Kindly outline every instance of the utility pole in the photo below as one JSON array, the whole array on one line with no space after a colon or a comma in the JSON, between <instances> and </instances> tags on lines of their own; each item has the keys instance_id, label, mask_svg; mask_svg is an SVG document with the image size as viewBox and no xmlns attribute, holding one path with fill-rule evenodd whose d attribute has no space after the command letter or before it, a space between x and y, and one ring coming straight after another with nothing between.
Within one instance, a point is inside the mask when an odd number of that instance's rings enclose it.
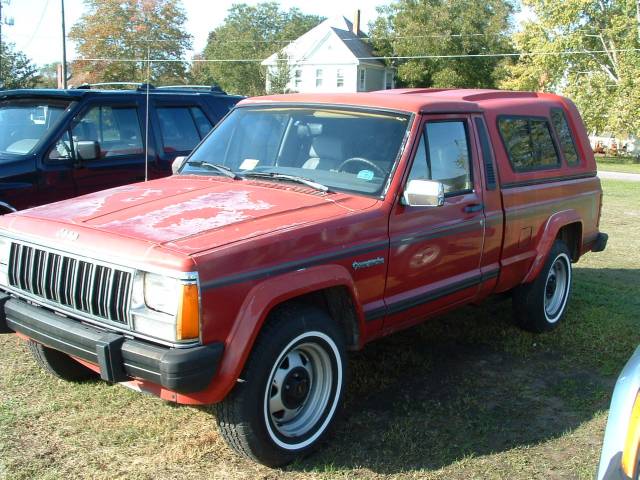
<instances>
[{"instance_id":1,"label":"utility pole","mask_svg":"<svg viewBox=\"0 0 640 480\"><path fill-rule=\"evenodd\" d=\"M61 0L61 15L62 23L61 21L62 29L62 66L61 70L62 78L62 85L63 89L67 89L67 70L66 47L66 40L65 23L64 0Z\"/></svg>"},{"instance_id":2,"label":"utility pole","mask_svg":"<svg viewBox=\"0 0 640 480\"><path fill-rule=\"evenodd\" d=\"M14 24L13 18L9 17L10 18L2 18L2 8L4 3L9 4L9 0L0 0L0 88L4 88L4 76L2 68L3 53L2 30L2 24L9 26Z\"/></svg>"}]
</instances>

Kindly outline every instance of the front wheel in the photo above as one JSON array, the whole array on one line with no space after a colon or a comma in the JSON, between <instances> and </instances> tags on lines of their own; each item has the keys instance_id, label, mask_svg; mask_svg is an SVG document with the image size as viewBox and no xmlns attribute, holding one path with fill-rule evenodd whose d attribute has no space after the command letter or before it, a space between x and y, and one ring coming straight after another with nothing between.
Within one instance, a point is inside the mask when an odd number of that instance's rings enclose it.
<instances>
[{"instance_id":1,"label":"front wheel","mask_svg":"<svg viewBox=\"0 0 640 480\"><path fill-rule=\"evenodd\" d=\"M61 352L30 340L28 340L28 347L32 355L38 364L43 370L52 375L61 379L73 382L80 382L98 379L99 375L88 368L77 362L69 356Z\"/></svg>"},{"instance_id":2,"label":"front wheel","mask_svg":"<svg viewBox=\"0 0 640 480\"><path fill-rule=\"evenodd\" d=\"M223 437L234 450L244 456L268 466L282 466L312 451L326 434L335 418L343 394L345 369L345 349L341 331L332 319L323 311L313 307L299 305L285 307L276 312L261 333L238 383L224 401L217 405L218 426Z\"/></svg>"},{"instance_id":3,"label":"front wheel","mask_svg":"<svg viewBox=\"0 0 640 480\"><path fill-rule=\"evenodd\" d=\"M556 240L551 249L547 261L536 279L530 283L518 286L513 293L513 304L516 323L525 330L538 333L554 329L565 314L571 290L572 276L571 254L566 244L561 240Z\"/></svg>"}]
</instances>

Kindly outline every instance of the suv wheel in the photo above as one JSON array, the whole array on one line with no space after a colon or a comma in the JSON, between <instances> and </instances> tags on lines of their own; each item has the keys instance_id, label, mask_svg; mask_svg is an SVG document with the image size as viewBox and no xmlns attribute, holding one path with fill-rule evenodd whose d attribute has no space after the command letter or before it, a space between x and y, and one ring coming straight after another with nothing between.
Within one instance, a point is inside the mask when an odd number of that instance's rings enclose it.
<instances>
[{"instance_id":1,"label":"suv wheel","mask_svg":"<svg viewBox=\"0 0 640 480\"><path fill-rule=\"evenodd\" d=\"M64 353L50 348L33 341L29 339L28 347L34 358L41 368L52 375L67 381L80 382L99 378L98 374L77 362Z\"/></svg>"},{"instance_id":2,"label":"suv wheel","mask_svg":"<svg viewBox=\"0 0 640 480\"><path fill-rule=\"evenodd\" d=\"M282 466L312 451L326 434L336 416L343 392L345 371L345 349L341 332L333 320L322 310L307 306L288 306L277 311L261 332L239 381L224 401L217 405L218 424L222 435L231 448L243 456L269 466Z\"/></svg>"},{"instance_id":3,"label":"suv wheel","mask_svg":"<svg viewBox=\"0 0 640 480\"><path fill-rule=\"evenodd\" d=\"M538 277L531 283L521 285L514 290L513 298L514 314L516 323L525 330L538 333L551 330L555 328L565 313L570 294L572 278L571 254L566 244L561 240L555 240L546 262Z\"/></svg>"}]
</instances>

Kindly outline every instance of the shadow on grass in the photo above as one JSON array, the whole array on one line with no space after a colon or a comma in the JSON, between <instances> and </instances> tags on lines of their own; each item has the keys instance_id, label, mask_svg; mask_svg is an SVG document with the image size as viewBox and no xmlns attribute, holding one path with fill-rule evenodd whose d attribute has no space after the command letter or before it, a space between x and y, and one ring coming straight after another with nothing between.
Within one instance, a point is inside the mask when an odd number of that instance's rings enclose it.
<instances>
[{"instance_id":1,"label":"shadow on grass","mask_svg":"<svg viewBox=\"0 0 640 480\"><path fill-rule=\"evenodd\" d=\"M604 371L594 350L609 348L608 358L615 372L619 371L637 343L640 323L638 319L640 270L576 268L573 297L565 321L552 333L535 335L520 331L511 324L511 303L509 299L491 299L479 307L468 307L376 342L350 357L351 377L348 386L343 418L338 423L335 433L322 451L289 468L294 470L317 471L365 468L384 474L441 468L465 457L479 456L534 444L558 437L592 418L596 412L607 409L616 375Z\"/></svg>"}]
</instances>

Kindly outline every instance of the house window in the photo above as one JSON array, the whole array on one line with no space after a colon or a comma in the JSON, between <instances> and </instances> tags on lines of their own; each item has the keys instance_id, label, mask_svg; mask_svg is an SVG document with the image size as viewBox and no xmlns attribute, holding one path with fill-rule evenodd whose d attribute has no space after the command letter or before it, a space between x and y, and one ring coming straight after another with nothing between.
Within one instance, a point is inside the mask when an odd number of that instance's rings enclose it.
<instances>
[{"instance_id":1,"label":"house window","mask_svg":"<svg viewBox=\"0 0 640 480\"><path fill-rule=\"evenodd\" d=\"M302 70L298 69L296 69L294 75L294 85L297 90L301 85L302 79Z\"/></svg>"},{"instance_id":2,"label":"house window","mask_svg":"<svg viewBox=\"0 0 640 480\"><path fill-rule=\"evenodd\" d=\"M385 89L392 89L393 87L393 71L385 70Z\"/></svg>"},{"instance_id":3,"label":"house window","mask_svg":"<svg viewBox=\"0 0 640 480\"><path fill-rule=\"evenodd\" d=\"M344 71L342 68L338 68L340 69L337 69L336 86L339 87L343 87L344 85Z\"/></svg>"},{"instance_id":4,"label":"house window","mask_svg":"<svg viewBox=\"0 0 640 480\"><path fill-rule=\"evenodd\" d=\"M323 84L323 70L321 69L316 69L316 87L321 87Z\"/></svg>"},{"instance_id":5,"label":"house window","mask_svg":"<svg viewBox=\"0 0 640 480\"><path fill-rule=\"evenodd\" d=\"M366 69L363 69L359 70L359 88L361 91L366 89L365 88L366 74Z\"/></svg>"}]
</instances>

